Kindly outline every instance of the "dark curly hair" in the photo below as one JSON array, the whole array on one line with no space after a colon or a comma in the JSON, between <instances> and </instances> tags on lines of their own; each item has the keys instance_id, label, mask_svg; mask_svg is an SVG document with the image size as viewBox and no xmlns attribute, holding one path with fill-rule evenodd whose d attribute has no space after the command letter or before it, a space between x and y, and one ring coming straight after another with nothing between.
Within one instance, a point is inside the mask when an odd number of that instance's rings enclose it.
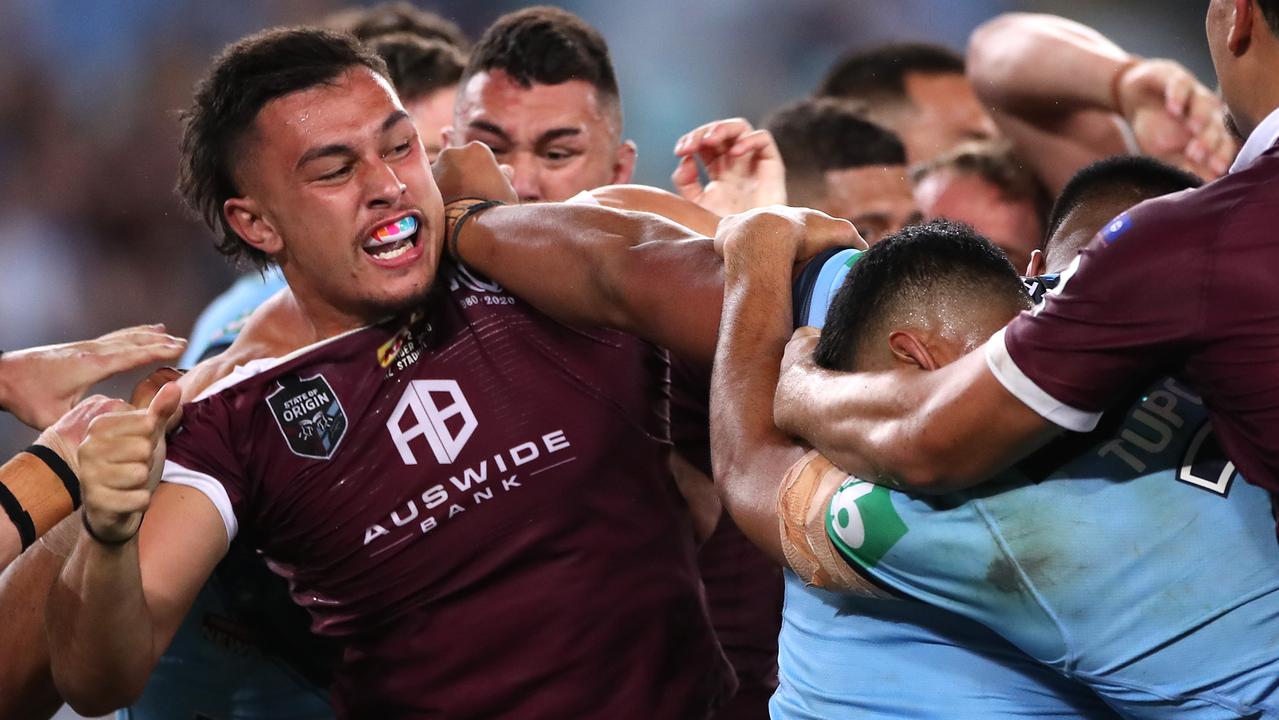
<instances>
[{"instance_id":1,"label":"dark curly hair","mask_svg":"<svg viewBox=\"0 0 1279 720\"><path fill-rule=\"evenodd\" d=\"M214 242L217 250L238 264L246 261L260 269L270 263L269 256L245 242L233 231L222 210L225 201L240 194L233 176L243 140L262 108L273 99L332 82L349 69L361 65L387 78L387 65L352 36L314 28L283 28L258 33L228 46L215 60L208 74L197 84L192 103L184 113L177 190L186 205L220 237Z\"/></svg>"}]
</instances>

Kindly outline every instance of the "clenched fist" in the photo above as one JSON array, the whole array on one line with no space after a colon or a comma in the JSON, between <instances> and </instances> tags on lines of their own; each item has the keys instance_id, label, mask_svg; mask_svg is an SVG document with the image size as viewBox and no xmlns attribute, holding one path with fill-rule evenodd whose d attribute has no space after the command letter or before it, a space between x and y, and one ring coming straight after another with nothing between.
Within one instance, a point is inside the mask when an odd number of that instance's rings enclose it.
<instances>
[{"instance_id":1,"label":"clenched fist","mask_svg":"<svg viewBox=\"0 0 1279 720\"><path fill-rule=\"evenodd\" d=\"M160 389L147 408L101 415L90 423L87 436L79 449L80 480L85 521L99 539L108 543L124 543L135 536L159 479L163 461L165 432L179 414L182 392L176 383L170 382Z\"/></svg>"}]
</instances>

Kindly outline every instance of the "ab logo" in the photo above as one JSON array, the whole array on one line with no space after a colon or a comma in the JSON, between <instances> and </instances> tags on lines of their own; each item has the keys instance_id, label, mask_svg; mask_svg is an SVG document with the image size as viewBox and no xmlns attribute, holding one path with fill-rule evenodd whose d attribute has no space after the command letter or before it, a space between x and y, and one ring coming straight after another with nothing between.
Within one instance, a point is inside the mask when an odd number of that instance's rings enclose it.
<instances>
[{"instance_id":1,"label":"ab logo","mask_svg":"<svg viewBox=\"0 0 1279 720\"><path fill-rule=\"evenodd\" d=\"M440 465L453 463L478 425L477 419L455 380L416 380L411 382L387 422L387 427L404 462L409 465L418 464L411 445L414 438L425 437Z\"/></svg>"},{"instance_id":2,"label":"ab logo","mask_svg":"<svg viewBox=\"0 0 1279 720\"><path fill-rule=\"evenodd\" d=\"M909 530L893 507L891 494L887 489L856 479L849 479L843 483L831 500L827 517L828 533L842 553L868 568L873 568Z\"/></svg>"}]
</instances>

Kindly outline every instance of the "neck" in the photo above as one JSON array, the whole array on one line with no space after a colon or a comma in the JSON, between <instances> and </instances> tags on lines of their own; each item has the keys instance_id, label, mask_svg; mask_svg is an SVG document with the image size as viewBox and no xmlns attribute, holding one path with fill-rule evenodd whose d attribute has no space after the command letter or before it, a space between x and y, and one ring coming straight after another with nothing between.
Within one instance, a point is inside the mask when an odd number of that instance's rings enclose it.
<instances>
[{"instance_id":1,"label":"neck","mask_svg":"<svg viewBox=\"0 0 1279 720\"><path fill-rule=\"evenodd\" d=\"M296 319L294 329L300 337L304 339L304 344L312 344L371 324L381 318L370 318L360 314L345 311L308 293L291 290L286 292L286 302L290 302L296 309L291 315Z\"/></svg>"}]
</instances>

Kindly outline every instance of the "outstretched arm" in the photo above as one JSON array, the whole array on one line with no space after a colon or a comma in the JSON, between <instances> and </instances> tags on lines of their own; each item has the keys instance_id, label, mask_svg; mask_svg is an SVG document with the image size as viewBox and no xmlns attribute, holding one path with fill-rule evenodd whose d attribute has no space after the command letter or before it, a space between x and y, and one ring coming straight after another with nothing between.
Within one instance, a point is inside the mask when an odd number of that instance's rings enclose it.
<instances>
[{"instance_id":1,"label":"outstretched arm","mask_svg":"<svg viewBox=\"0 0 1279 720\"><path fill-rule=\"evenodd\" d=\"M709 362L713 354L722 298L722 268L711 239L655 215L614 210L597 206L564 204L542 204L491 208L464 223L456 245L456 257L556 319L571 324L609 327L637 335L692 361Z\"/></svg>"},{"instance_id":2,"label":"outstretched arm","mask_svg":"<svg viewBox=\"0 0 1279 720\"><path fill-rule=\"evenodd\" d=\"M156 362L177 360L185 347L185 341L165 334L162 324L127 328L110 333L96 339L6 352L0 355L0 409L6 409L22 422L42 431L72 409L93 385L115 374Z\"/></svg>"},{"instance_id":3,"label":"outstretched arm","mask_svg":"<svg viewBox=\"0 0 1279 720\"><path fill-rule=\"evenodd\" d=\"M1167 60L1137 58L1085 25L1052 15L1013 13L1000 16L979 27L971 36L968 52L968 73L979 96L992 111L992 116L1054 194L1083 166L1114 154L1139 151L1178 165L1209 179L1224 173L1237 148L1225 128L1221 100L1180 64ZM1130 126L1137 148L1127 146L1123 125Z\"/></svg>"},{"instance_id":4,"label":"outstretched arm","mask_svg":"<svg viewBox=\"0 0 1279 720\"><path fill-rule=\"evenodd\" d=\"M806 440L845 471L868 481L925 493L942 493L977 485L1038 447L1060 430L1008 392L989 369L983 347L942 368L929 371L912 368L860 373L833 372L818 367L811 361L816 331L801 329L789 346L775 402L775 419L780 428Z\"/></svg>"}]
</instances>

